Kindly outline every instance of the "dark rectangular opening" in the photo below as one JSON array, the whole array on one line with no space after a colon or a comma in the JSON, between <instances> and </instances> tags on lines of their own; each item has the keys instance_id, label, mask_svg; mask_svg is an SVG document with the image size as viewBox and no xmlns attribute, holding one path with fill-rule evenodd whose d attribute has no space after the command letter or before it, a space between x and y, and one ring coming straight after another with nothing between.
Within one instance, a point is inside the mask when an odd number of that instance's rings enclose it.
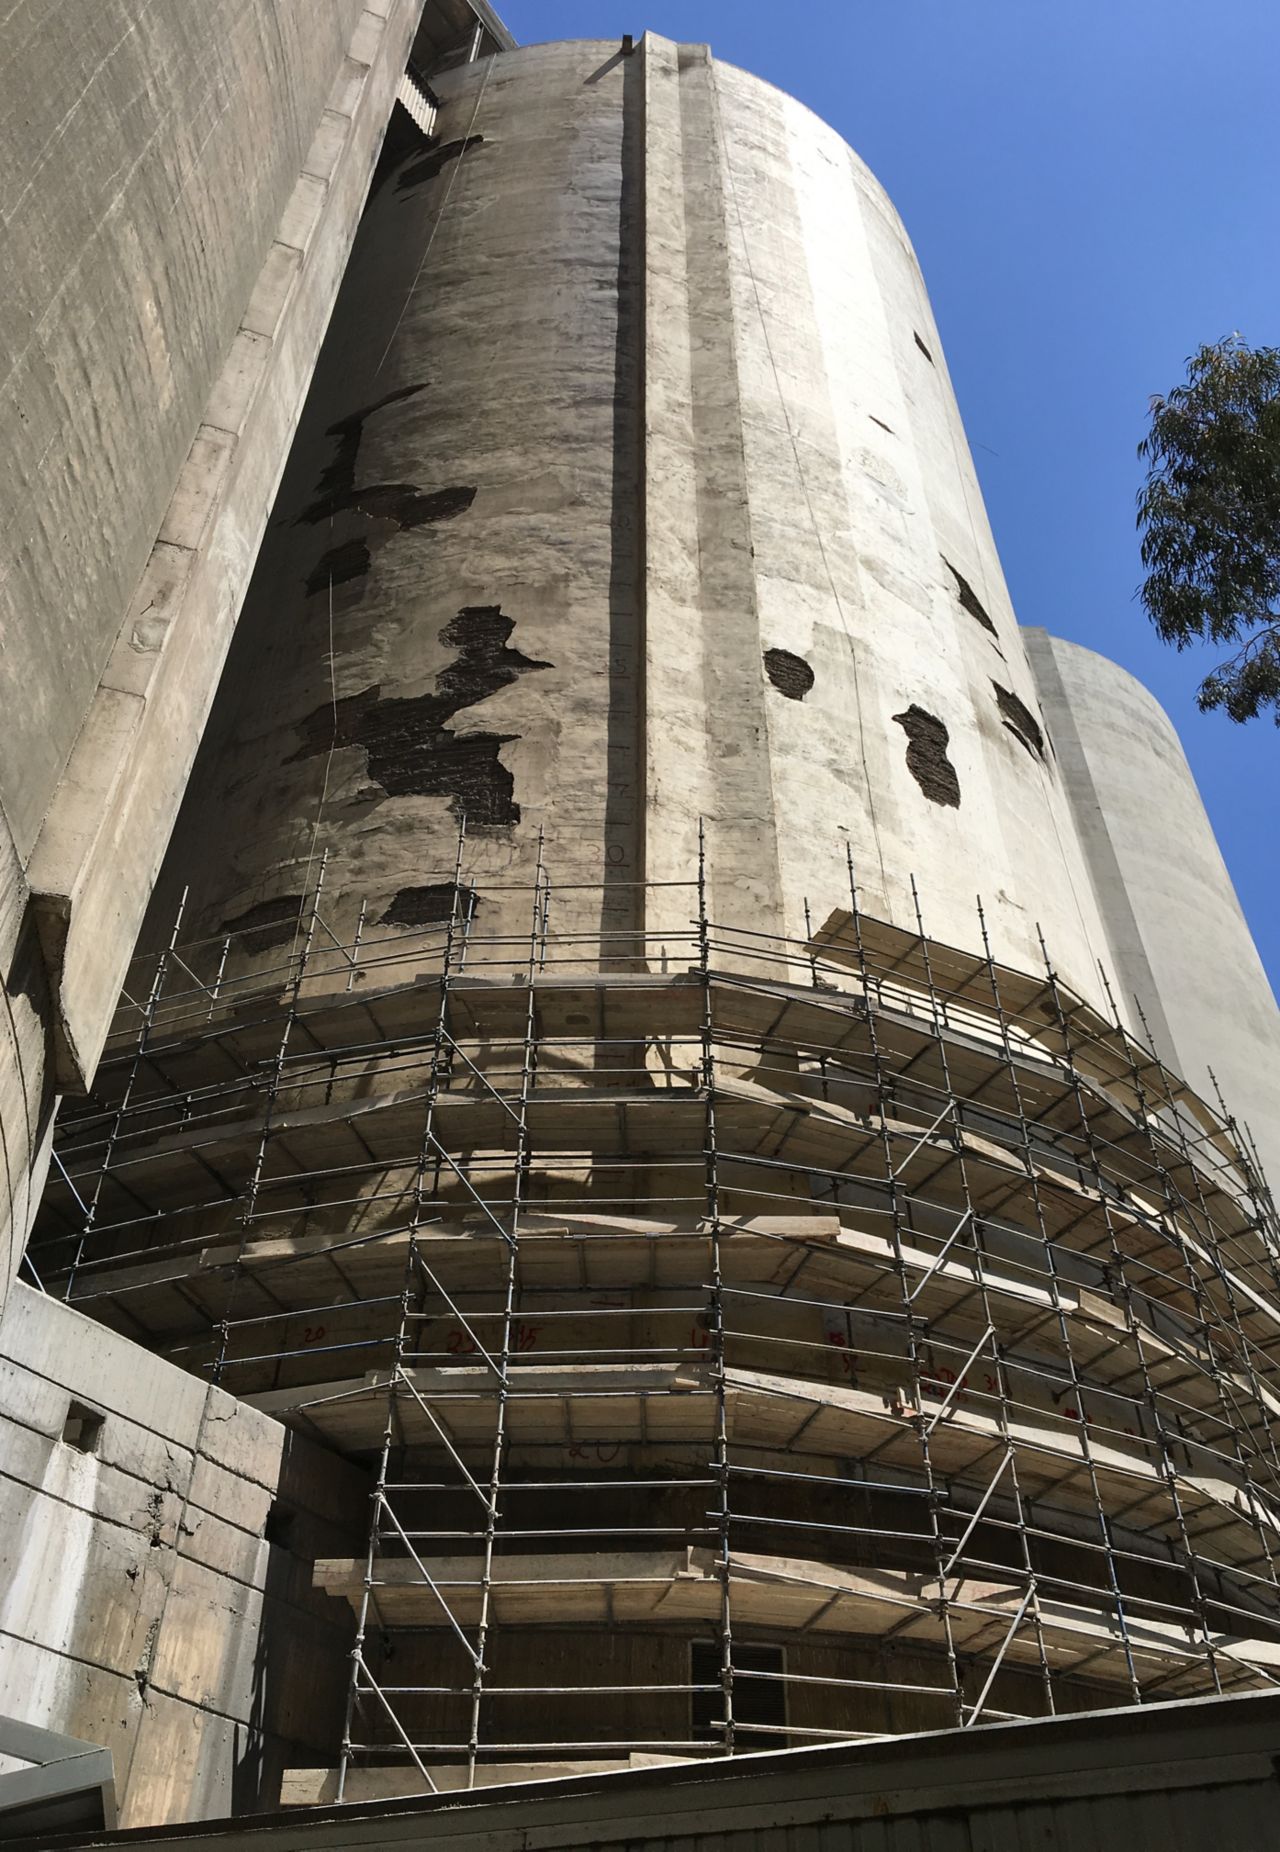
<instances>
[{"instance_id":1,"label":"dark rectangular opening","mask_svg":"<svg viewBox=\"0 0 1280 1852\"><path fill-rule=\"evenodd\" d=\"M61 1436L63 1442L85 1453L96 1453L106 1417L101 1412L73 1399L69 1403Z\"/></svg>"},{"instance_id":2,"label":"dark rectangular opening","mask_svg":"<svg viewBox=\"0 0 1280 1852\"><path fill-rule=\"evenodd\" d=\"M757 1749L787 1747L786 1722L785 1650L780 1646L735 1642L732 1653L733 1670L732 1693L735 1747ZM723 1744L725 1733L725 1710L722 1680L720 1642L712 1640L691 1642L690 1655L692 1694L692 1738L696 1741Z\"/></svg>"}]
</instances>

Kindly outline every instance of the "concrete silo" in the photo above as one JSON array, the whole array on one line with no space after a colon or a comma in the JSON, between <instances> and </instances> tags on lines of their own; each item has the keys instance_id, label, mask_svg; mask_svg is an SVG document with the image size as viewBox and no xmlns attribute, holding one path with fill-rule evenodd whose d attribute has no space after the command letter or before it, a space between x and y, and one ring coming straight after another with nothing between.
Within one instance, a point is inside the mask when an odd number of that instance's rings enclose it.
<instances>
[{"instance_id":1,"label":"concrete silo","mask_svg":"<svg viewBox=\"0 0 1280 1852\"><path fill-rule=\"evenodd\" d=\"M1113 931L1004 587L918 268L893 209L855 155L803 107L706 53L653 38L521 49L447 72L380 168L135 973L89 1107L68 1117L38 1258L73 1301L367 1468L373 1486L366 1552L317 1562L316 1584L349 1601L356 1628L346 1727L329 1767L290 1775L286 1798L348 1798L1068 1710L1269 1682L1280 1655L1275 1427L1276 1250L1269 1208L1225 1127L1109 1000Z\"/></svg>"},{"instance_id":2,"label":"concrete silo","mask_svg":"<svg viewBox=\"0 0 1280 1852\"><path fill-rule=\"evenodd\" d=\"M1154 697L1126 671L1093 652L1035 630L1026 633L1030 657L1108 930L1116 988L1137 1005L1146 1037L1165 1061L1208 1097L1218 1096L1239 1117L1267 1176L1280 1173L1280 1014L1174 727Z\"/></svg>"},{"instance_id":3,"label":"concrete silo","mask_svg":"<svg viewBox=\"0 0 1280 1852\"><path fill-rule=\"evenodd\" d=\"M1063 973L1092 996L1107 942L1041 721L916 260L883 190L836 134L790 98L693 48L651 39L627 58L605 43L530 47L442 80L437 147L386 166L367 212L222 696L224 731L210 740L180 832L205 843L186 930L214 931L256 908L299 909L318 843L328 848L328 905L353 926L357 904L409 915L416 870L447 865L464 814L480 880L532 879L538 833L561 880L605 880L610 923L651 932L665 923L659 882L689 878L703 819L713 912L794 936L848 898L847 849L869 908L914 929L910 874L922 877L931 929L953 943L976 943L975 891L982 887L995 955L1027 966L1041 962L1038 922Z\"/></svg>"}]
</instances>

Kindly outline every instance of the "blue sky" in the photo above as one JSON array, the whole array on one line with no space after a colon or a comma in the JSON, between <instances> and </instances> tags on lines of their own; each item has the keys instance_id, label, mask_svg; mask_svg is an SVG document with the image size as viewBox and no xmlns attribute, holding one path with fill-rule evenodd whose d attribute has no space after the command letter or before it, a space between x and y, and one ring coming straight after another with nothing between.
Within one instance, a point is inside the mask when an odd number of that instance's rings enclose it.
<instances>
[{"instance_id":1,"label":"blue sky","mask_svg":"<svg viewBox=\"0 0 1280 1852\"><path fill-rule=\"evenodd\" d=\"M1213 657L1161 646L1132 596L1141 575L1133 504L1141 473L1135 454L1150 394L1177 384L1193 347L1238 329L1254 344L1280 344L1280 4L1275 0L848 0L650 0L499 0L499 10L521 42L653 31L698 42L797 96L837 128L877 173L899 208L921 259L1018 616L1110 655L1144 680L1177 724L1274 988L1280 991L1280 861L1273 848L1280 733L1267 719L1243 727L1195 711L1194 690Z\"/></svg>"}]
</instances>

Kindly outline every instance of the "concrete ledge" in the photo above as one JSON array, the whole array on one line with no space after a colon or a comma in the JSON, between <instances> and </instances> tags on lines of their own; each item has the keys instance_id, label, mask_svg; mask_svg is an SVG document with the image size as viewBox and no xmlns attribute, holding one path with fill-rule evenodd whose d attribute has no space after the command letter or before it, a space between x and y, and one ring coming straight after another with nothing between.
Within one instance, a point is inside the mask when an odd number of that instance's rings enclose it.
<instances>
[{"instance_id":1,"label":"concrete ledge","mask_svg":"<svg viewBox=\"0 0 1280 1852\"><path fill-rule=\"evenodd\" d=\"M0 1718L0 1757L27 1765L0 1772L0 1820L8 1837L12 1834L115 1827L117 1815L111 1750L7 1718Z\"/></svg>"},{"instance_id":2,"label":"concrete ledge","mask_svg":"<svg viewBox=\"0 0 1280 1852\"><path fill-rule=\"evenodd\" d=\"M97 1846L270 1849L430 1847L438 1852L511 1852L660 1843L748 1852L767 1844L909 1845L931 1852L962 1845L1024 1844L1030 1815L1045 1844L1076 1847L1105 1843L1178 1846L1184 1852L1268 1847L1274 1841L1280 1696L1264 1694L1155 1704L1026 1722L915 1734L894 1739L741 1755L527 1783L500 1792L461 1791L233 1819L167 1832L103 1835L73 1843Z\"/></svg>"}]
</instances>

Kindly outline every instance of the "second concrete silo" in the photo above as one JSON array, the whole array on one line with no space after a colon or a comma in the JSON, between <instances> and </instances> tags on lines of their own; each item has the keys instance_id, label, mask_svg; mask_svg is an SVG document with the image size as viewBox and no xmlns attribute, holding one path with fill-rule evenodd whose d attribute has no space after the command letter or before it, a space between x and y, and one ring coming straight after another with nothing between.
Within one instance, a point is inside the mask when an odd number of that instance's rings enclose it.
<instances>
[{"instance_id":1,"label":"second concrete silo","mask_svg":"<svg viewBox=\"0 0 1280 1852\"><path fill-rule=\"evenodd\" d=\"M1027 632L1028 649L1112 946L1112 978L1128 1003L1135 1000L1146 1032L1163 1059L1202 1093L1220 1090L1228 1109L1245 1123L1268 1178L1280 1174L1280 1013L1175 729L1151 693L1118 665L1094 652L1037 631Z\"/></svg>"}]
</instances>

